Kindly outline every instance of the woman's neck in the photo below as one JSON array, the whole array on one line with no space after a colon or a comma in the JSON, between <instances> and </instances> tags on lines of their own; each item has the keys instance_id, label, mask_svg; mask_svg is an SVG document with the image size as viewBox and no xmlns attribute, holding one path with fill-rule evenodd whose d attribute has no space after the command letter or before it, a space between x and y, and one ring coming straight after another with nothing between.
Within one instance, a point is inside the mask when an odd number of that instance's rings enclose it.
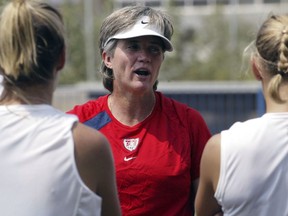
<instances>
[{"instance_id":1,"label":"woman's neck","mask_svg":"<svg viewBox=\"0 0 288 216\"><path fill-rule=\"evenodd\" d=\"M113 93L109 96L108 101L108 106L111 112L116 119L123 124L129 126L133 126L141 122L147 118L153 111L156 102L156 98L154 92L152 92L152 94L134 97L135 96L122 96L114 94Z\"/></svg>"},{"instance_id":2,"label":"woman's neck","mask_svg":"<svg viewBox=\"0 0 288 216\"><path fill-rule=\"evenodd\" d=\"M37 86L34 86L21 89L17 89L11 90L4 89L1 97L0 104L10 105L15 104L47 104L51 105L52 104L53 92L53 87L52 89L50 85L41 85Z\"/></svg>"},{"instance_id":3,"label":"woman's neck","mask_svg":"<svg viewBox=\"0 0 288 216\"><path fill-rule=\"evenodd\" d=\"M282 85L281 87L280 85L279 92L280 97L283 101L283 103L277 102L273 99L272 98L270 94L269 94L267 90L266 89L264 93L266 104L266 112L274 112L272 113L279 112L288 112L288 85Z\"/></svg>"}]
</instances>

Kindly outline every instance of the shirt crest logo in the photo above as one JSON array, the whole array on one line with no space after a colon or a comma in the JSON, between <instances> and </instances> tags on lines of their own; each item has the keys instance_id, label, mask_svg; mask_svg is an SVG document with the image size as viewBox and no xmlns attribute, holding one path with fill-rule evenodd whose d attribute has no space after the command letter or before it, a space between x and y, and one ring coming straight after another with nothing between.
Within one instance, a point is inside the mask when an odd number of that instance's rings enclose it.
<instances>
[{"instance_id":1,"label":"shirt crest logo","mask_svg":"<svg viewBox=\"0 0 288 216\"><path fill-rule=\"evenodd\" d=\"M124 146L127 150L132 151L136 149L139 143L139 138L134 138L136 139L124 139L123 144L124 142Z\"/></svg>"}]
</instances>

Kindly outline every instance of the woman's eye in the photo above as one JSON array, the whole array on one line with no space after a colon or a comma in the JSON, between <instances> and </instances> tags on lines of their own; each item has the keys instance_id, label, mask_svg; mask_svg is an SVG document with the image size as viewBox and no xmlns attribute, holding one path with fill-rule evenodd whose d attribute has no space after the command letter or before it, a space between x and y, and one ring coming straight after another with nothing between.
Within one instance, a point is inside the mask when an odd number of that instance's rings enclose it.
<instances>
[{"instance_id":1,"label":"woman's eye","mask_svg":"<svg viewBox=\"0 0 288 216\"><path fill-rule=\"evenodd\" d=\"M154 47L150 47L151 54L152 53L157 54L161 52L161 48L157 46L152 46Z\"/></svg>"},{"instance_id":2,"label":"woman's eye","mask_svg":"<svg viewBox=\"0 0 288 216\"><path fill-rule=\"evenodd\" d=\"M138 50L139 49L139 45L135 44L130 44L129 46L128 44L128 49L133 50Z\"/></svg>"}]
</instances>

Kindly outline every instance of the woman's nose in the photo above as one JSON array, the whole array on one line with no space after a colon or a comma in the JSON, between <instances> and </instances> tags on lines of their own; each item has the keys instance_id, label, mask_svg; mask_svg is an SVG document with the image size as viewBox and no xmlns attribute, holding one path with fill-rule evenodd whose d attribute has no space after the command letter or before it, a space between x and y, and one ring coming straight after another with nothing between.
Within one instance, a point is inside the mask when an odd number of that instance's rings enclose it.
<instances>
[{"instance_id":1,"label":"woman's nose","mask_svg":"<svg viewBox=\"0 0 288 216\"><path fill-rule=\"evenodd\" d=\"M138 57L139 61L150 62L151 60L151 56L148 50L144 49L142 49L139 51L139 55Z\"/></svg>"}]
</instances>

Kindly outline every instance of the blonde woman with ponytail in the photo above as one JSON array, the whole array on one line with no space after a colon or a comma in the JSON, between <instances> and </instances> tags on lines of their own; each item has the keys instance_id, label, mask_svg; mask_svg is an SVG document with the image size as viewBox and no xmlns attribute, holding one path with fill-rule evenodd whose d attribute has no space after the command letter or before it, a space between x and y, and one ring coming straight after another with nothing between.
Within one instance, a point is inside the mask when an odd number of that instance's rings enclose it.
<instances>
[{"instance_id":1,"label":"blonde woman with ponytail","mask_svg":"<svg viewBox=\"0 0 288 216\"><path fill-rule=\"evenodd\" d=\"M59 74L65 63L65 37L62 16L56 9L44 2L30 0L14 0L6 4L1 12L0 23L0 73L3 78L3 92L0 98L0 171L1 175L0 182L0 202L1 216L96 216L100 215L113 216L121 215L116 187L113 160L109 143L105 137L97 131L81 124L75 116L66 114L56 109L51 106L53 94Z\"/></svg>"},{"instance_id":2,"label":"blonde woman with ponytail","mask_svg":"<svg viewBox=\"0 0 288 216\"><path fill-rule=\"evenodd\" d=\"M261 83L266 105L266 112L263 116L243 122L237 122L230 128L211 138L206 145L201 161L200 176L200 181L195 204L197 216L204 216L213 215L217 212L223 212L224 216L288 216L288 177L287 173L288 167L288 15L272 15L263 23L259 30L254 44L255 48L251 60L251 67L255 76Z\"/></svg>"}]
</instances>

